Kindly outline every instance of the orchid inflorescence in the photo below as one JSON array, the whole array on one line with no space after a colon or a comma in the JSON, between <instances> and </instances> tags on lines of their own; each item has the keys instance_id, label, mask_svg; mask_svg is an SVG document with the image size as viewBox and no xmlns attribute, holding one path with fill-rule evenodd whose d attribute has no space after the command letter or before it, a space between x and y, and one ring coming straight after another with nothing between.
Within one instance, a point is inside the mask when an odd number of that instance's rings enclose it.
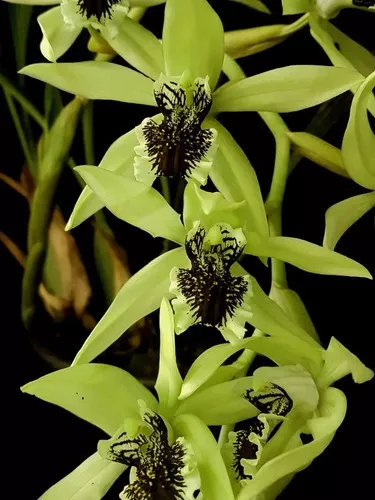
<instances>
[{"instance_id":1,"label":"orchid inflorescence","mask_svg":"<svg viewBox=\"0 0 375 500\"><path fill-rule=\"evenodd\" d=\"M42 495L43 500L104 498L110 487L127 468L130 472L119 495L122 500L256 500L274 500L293 478L327 448L346 415L346 396L332 384L350 373L357 384L370 380L374 373L334 337L324 347L299 296L287 286L285 262L311 273L371 278L369 271L359 263L334 251L335 243L352 224L375 205L375 139L367 116L374 113L375 58L329 22L342 8L359 6L362 10L374 11L374 2L283 0L284 14L303 13L302 26L309 25L311 33L329 57L333 66L288 66L246 78L237 61L251 45L255 53L265 41L249 29L243 45L225 34L219 17L206 0L166 0L162 41L140 24L139 10L161 4L163 0L62 0L37 18L42 31L41 53L49 62L26 66L20 72L79 97L81 107L89 100L102 99L155 106L155 114L113 142L98 166L86 165L74 169L86 184L72 212L66 230L74 228L104 207L122 220L172 244L125 283L68 368L53 372L23 386L22 391L64 408L104 430L110 437L99 442L97 452ZM328 211L323 246L281 234L281 210L292 145L301 154L361 185L368 192L334 205ZM92 362L136 322L160 308L159 372L152 392L129 373L117 367ZM274 175L269 197L264 204L254 168L219 117L222 112L257 111L276 139L276 153ZM354 95L341 151L309 133L291 132L279 114L319 105L349 90ZM200 354L182 379L176 360L175 335L188 335L191 325L215 327L224 340ZM57 63L83 29L89 30L91 49L98 54L93 62ZM178 213L153 185L157 178L175 178L184 183L182 215ZM264 264L271 257L272 287L266 294L252 275L242 265L245 254L259 257ZM252 372L251 365L256 354L263 355L264 365ZM266 13L269 9L260 1L240 1ZM134 69L110 62L117 53ZM209 428L222 425L218 440ZM44 0L24 0L20 3L45 4ZM311 440L304 444L300 434L311 434ZM277 38L269 29L270 47Z\"/></svg>"}]
</instances>

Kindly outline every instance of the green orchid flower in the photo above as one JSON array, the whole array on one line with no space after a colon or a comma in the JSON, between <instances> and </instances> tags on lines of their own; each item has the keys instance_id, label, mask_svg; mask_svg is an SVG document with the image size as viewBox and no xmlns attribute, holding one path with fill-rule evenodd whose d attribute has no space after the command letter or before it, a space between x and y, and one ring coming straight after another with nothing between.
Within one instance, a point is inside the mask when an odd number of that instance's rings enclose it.
<instances>
[{"instance_id":1,"label":"green orchid flower","mask_svg":"<svg viewBox=\"0 0 375 500\"><path fill-rule=\"evenodd\" d=\"M67 476L50 488L41 498L45 500L66 500L71 497L80 500L102 498L117 478L130 466L130 479L119 498L131 500L142 498L181 500L196 498L192 495L199 489L205 499L235 500L218 444L206 425L234 424L238 419L244 420L257 414L258 410L243 398L244 392L250 387L251 377L246 377L223 384L215 384L202 391L207 404L203 405L194 398L186 398L181 406L178 400L182 382L176 362L173 315L168 301L163 299L160 311L160 352L159 371L155 387L158 399L130 374L119 368L100 364L89 364L67 368L47 375L22 387L22 391L59 406L97 426L113 437L100 441L96 452ZM227 405L222 405L221 397L225 398Z\"/></svg>"},{"instance_id":2,"label":"green orchid flower","mask_svg":"<svg viewBox=\"0 0 375 500\"><path fill-rule=\"evenodd\" d=\"M375 4L374 0L300 0L282 0L283 10L283 15L290 15L308 12L315 10L323 19L330 19L337 16L342 9L351 8L355 8L363 10L366 10L371 13L375 11Z\"/></svg>"},{"instance_id":3,"label":"green orchid flower","mask_svg":"<svg viewBox=\"0 0 375 500\"><path fill-rule=\"evenodd\" d=\"M43 35L40 47L43 56L51 62L57 61L70 48L81 33L82 29L86 28L96 36L100 34L109 45L116 44L115 38L126 37L126 30L137 30L136 23L127 17L131 7L149 7L163 3L166 0L47 0L4 0L13 3L36 5L47 5L60 4L39 15L37 19Z\"/></svg>"}]
</instances>

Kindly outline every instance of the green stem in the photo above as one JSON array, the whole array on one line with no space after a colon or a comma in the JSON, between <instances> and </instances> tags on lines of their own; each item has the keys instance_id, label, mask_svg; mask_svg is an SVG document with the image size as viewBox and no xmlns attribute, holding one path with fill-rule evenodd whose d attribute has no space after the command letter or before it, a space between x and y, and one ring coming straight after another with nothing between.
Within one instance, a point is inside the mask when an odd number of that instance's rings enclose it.
<instances>
[{"instance_id":1,"label":"green stem","mask_svg":"<svg viewBox=\"0 0 375 500\"><path fill-rule=\"evenodd\" d=\"M87 165L95 165L95 160L93 140L93 102L89 101L85 107L82 116L82 123L83 137L84 147L85 161Z\"/></svg>"},{"instance_id":2,"label":"green stem","mask_svg":"<svg viewBox=\"0 0 375 500\"><path fill-rule=\"evenodd\" d=\"M162 194L165 199L170 205L171 201L170 191L168 178L164 176L159 176Z\"/></svg>"}]
</instances>

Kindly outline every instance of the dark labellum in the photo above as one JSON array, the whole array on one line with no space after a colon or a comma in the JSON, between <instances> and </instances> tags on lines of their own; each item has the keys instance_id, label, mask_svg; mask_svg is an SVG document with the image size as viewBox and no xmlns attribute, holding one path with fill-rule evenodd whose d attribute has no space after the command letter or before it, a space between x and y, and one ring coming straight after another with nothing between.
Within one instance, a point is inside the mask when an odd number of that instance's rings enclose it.
<instances>
[{"instance_id":1,"label":"dark labellum","mask_svg":"<svg viewBox=\"0 0 375 500\"><path fill-rule=\"evenodd\" d=\"M242 304L248 287L246 280L241 277L233 277L230 273L230 267L240 256L244 247L240 245L235 237L231 236L227 229L221 227L222 242L217 245L211 245L208 250L203 248L203 243L206 233L203 227L199 227L193 237L187 240L185 245L187 255L191 263L191 269L178 269L177 284L179 290L185 298L191 309L195 323L219 327L225 326L227 319L234 316L238 307Z\"/></svg>"},{"instance_id":2,"label":"dark labellum","mask_svg":"<svg viewBox=\"0 0 375 500\"><path fill-rule=\"evenodd\" d=\"M92 16L96 17L99 22L103 18L111 18L112 14L112 9L114 5L118 4L122 0L78 0L79 12L88 19Z\"/></svg>"},{"instance_id":3,"label":"dark labellum","mask_svg":"<svg viewBox=\"0 0 375 500\"><path fill-rule=\"evenodd\" d=\"M169 445L167 428L162 418L156 414L148 413L144 415L144 420L152 430L150 437L142 434L130 440L125 433L121 434L116 442L112 444L107 455L108 459L121 463L130 467L134 466L137 470L137 479L126 487L123 493L130 500L183 500L185 483L181 471L184 466L184 458L185 449L179 441Z\"/></svg>"},{"instance_id":4,"label":"dark labellum","mask_svg":"<svg viewBox=\"0 0 375 500\"><path fill-rule=\"evenodd\" d=\"M286 416L292 408L293 402L285 390L276 384L270 382L269 389L263 392L256 392L252 389L247 390L244 397L258 409L263 413L268 414L274 414L280 416Z\"/></svg>"},{"instance_id":5,"label":"dark labellum","mask_svg":"<svg viewBox=\"0 0 375 500\"><path fill-rule=\"evenodd\" d=\"M152 170L155 175L173 177L187 177L200 161L204 158L213 142L213 132L208 129L201 129L201 125L210 110L212 100L210 94L206 90L204 80L196 82L193 94L193 101L191 105L186 104L187 99L185 90L173 83L163 83L160 88L154 92L157 105L163 116L162 122L158 124L151 120L146 123L142 130L145 138L147 155L152 158Z\"/></svg>"},{"instance_id":6,"label":"dark labellum","mask_svg":"<svg viewBox=\"0 0 375 500\"><path fill-rule=\"evenodd\" d=\"M241 463L241 459L256 459L259 446L249 440L250 433L253 432L260 437L264 429L264 423L259 420L258 417L254 417L248 420L248 429L236 432L236 437L234 443L234 450L233 467L236 473L237 480L246 479L250 479L253 477L245 474L244 468Z\"/></svg>"}]
</instances>

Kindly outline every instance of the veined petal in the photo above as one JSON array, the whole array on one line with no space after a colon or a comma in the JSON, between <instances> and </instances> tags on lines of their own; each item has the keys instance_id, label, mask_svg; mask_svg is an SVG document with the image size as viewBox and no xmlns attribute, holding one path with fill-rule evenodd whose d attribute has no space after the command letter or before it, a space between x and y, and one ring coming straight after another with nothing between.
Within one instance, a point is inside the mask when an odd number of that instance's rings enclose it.
<instances>
[{"instance_id":1,"label":"veined petal","mask_svg":"<svg viewBox=\"0 0 375 500\"><path fill-rule=\"evenodd\" d=\"M51 487L38 500L98 500L102 499L113 484L126 468L121 464L111 462L103 458L96 452L83 462L69 474Z\"/></svg>"},{"instance_id":2,"label":"veined petal","mask_svg":"<svg viewBox=\"0 0 375 500\"><path fill-rule=\"evenodd\" d=\"M137 143L137 137L134 129L120 137L109 147L98 167L123 175L129 178L134 179L133 165L134 161L134 148ZM69 230L77 226L105 206L103 202L88 185L83 190L75 205L65 229Z\"/></svg>"},{"instance_id":3,"label":"veined petal","mask_svg":"<svg viewBox=\"0 0 375 500\"><path fill-rule=\"evenodd\" d=\"M331 250L301 239L288 237L272 237L263 240L255 233L247 234L247 245L244 251L247 253L258 256L269 256L289 263L303 270L319 274L337 275L348 276L363 277L372 279L372 276L366 268L357 262L345 256Z\"/></svg>"},{"instance_id":4,"label":"veined petal","mask_svg":"<svg viewBox=\"0 0 375 500\"><path fill-rule=\"evenodd\" d=\"M164 72L164 66L162 46L159 40L148 30L140 24L127 17L124 17L118 27L117 33L113 36L109 27L105 25L100 30L102 36L113 49L118 54L127 62L135 68L149 77L155 80Z\"/></svg>"},{"instance_id":5,"label":"veined petal","mask_svg":"<svg viewBox=\"0 0 375 500\"><path fill-rule=\"evenodd\" d=\"M344 136L342 146L342 153L345 167L353 180L364 187L373 190L375 189L375 161L373 152L375 151L375 135L372 131L367 114L367 105L372 94L372 90L375 85L375 71L369 75L356 92L352 102L348 124Z\"/></svg>"},{"instance_id":6,"label":"veined petal","mask_svg":"<svg viewBox=\"0 0 375 500\"><path fill-rule=\"evenodd\" d=\"M121 289L104 315L87 339L72 364L80 364L89 362L101 353L114 342L132 325L137 321L158 308L163 296L168 295L169 281L169 273L173 266L184 267L187 263L186 254L182 248L177 248L166 253L153 260L130 278Z\"/></svg>"},{"instance_id":7,"label":"veined petal","mask_svg":"<svg viewBox=\"0 0 375 500\"><path fill-rule=\"evenodd\" d=\"M338 428L341 424L346 414L346 399L344 393L337 389L330 387L320 396L319 411L319 417L309 420L307 424L309 430L312 434L313 438L312 442L295 448L280 454L263 465L254 477L239 493L237 500L248 500L259 495L278 480L288 475L296 472L306 467L318 456L325 450L332 440Z\"/></svg>"},{"instance_id":8,"label":"veined petal","mask_svg":"<svg viewBox=\"0 0 375 500\"><path fill-rule=\"evenodd\" d=\"M259 185L255 171L244 153L229 132L215 119L209 118L204 122L209 126L215 128L218 132L218 149L213 167L210 172L210 176L216 187L228 201L242 202L246 201L246 208L244 211L248 230L254 231L263 236L268 236L268 225L263 201Z\"/></svg>"},{"instance_id":9,"label":"veined petal","mask_svg":"<svg viewBox=\"0 0 375 500\"><path fill-rule=\"evenodd\" d=\"M220 448L214 437L206 425L197 417L193 415L186 414L175 417L172 422L173 427L177 434L183 436L188 440L192 447L196 458L201 480L201 492L205 500L234 500L234 496L226 469L220 453Z\"/></svg>"},{"instance_id":10,"label":"veined petal","mask_svg":"<svg viewBox=\"0 0 375 500\"><path fill-rule=\"evenodd\" d=\"M29 76L50 84L62 90L91 99L99 99L110 100L155 106L155 101L153 95L153 84L152 80L141 74L133 70L108 62L87 61L85 62L52 64L50 63L43 63L27 66L18 73Z\"/></svg>"},{"instance_id":11,"label":"veined petal","mask_svg":"<svg viewBox=\"0 0 375 500\"><path fill-rule=\"evenodd\" d=\"M65 23L61 11L61 7L57 6L49 10L38 16L37 20L43 33L43 38L40 45L41 52L45 58L52 62L54 62L66 52L74 42L81 32L81 27L73 27Z\"/></svg>"},{"instance_id":12,"label":"veined petal","mask_svg":"<svg viewBox=\"0 0 375 500\"><path fill-rule=\"evenodd\" d=\"M342 201L332 206L326 211L325 218L326 224L323 245L325 247L333 250L341 237L350 227L372 208L375 207L375 192L371 192L352 197Z\"/></svg>"},{"instance_id":13,"label":"veined petal","mask_svg":"<svg viewBox=\"0 0 375 500\"><path fill-rule=\"evenodd\" d=\"M359 84L363 81L363 76L355 70L329 66L299 65L297 66L289 66L275 69L250 77L234 83L230 82L222 86L214 93L213 106L213 112L234 111L260 111L287 112L296 111L314 106L341 94Z\"/></svg>"},{"instance_id":14,"label":"veined petal","mask_svg":"<svg viewBox=\"0 0 375 500\"><path fill-rule=\"evenodd\" d=\"M185 230L178 215L160 193L153 188L135 180L107 170L89 166L82 166L75 169L90 187L102 200L107 208L115 215L121 219L147 232L155 237L159 236L181 244L184 240Z\"/></svg>"},{"instance_id":15,"label":"veined petal","mask_svg":"<svg viewBox=\"0 0 375 500\"><path fill-rule=\"evenodd\" d=\"M173 312L168 300L164 297L161 303L160 310L160 342L159 367L158 376L155 385L155 389L158 395L160 412L164 415L168 416L174 409L178 401L178 396L181 390L182 380L177 364L175 345L175 336Z\"/></svg>"},{"instance_id":16,"label":"veined petal","mask_svg":"<svg viewBox=\"0 0 375 500\"><path fill-rule=\"evenodd\" d=\"M224 34L221 20L206 0L191 0L187 2L178 0L168 0L166 4L163 31L163 51L167 75L171 76L182 75L186 70L190 71L193 78L200 77L205 78L208 74L210 87L214 90L221 71L224 54Z\"/></svg>"},{"instance_id":17,"label":"veined petal","mask_svg":"<svg viewBox=\"0 0 375 500\"><path fill-rule=\"evenodd\" d=\"M142 398L151 409L157 408L157 402L152 393L131 375L122 369L108 365L100 364L84 364L79 366L68 367L49 374L25 385L20 389L24 392L33 395L43 400L57 405L67 410L81 418L97 426L109 434L113 434L123 422L124 418L134 416L139 413L138 400Z\"/></svg>"}]
</instances>

